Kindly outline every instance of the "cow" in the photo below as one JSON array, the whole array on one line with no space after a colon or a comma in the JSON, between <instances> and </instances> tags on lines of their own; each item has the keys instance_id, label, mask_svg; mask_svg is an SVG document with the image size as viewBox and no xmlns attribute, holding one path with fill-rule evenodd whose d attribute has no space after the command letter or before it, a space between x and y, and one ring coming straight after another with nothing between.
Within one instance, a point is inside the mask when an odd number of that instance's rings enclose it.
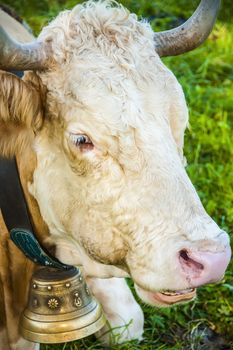
<instances>
[{"instance_id":1,"label":"cow","mask_svg":"<svg viewBox=\"0 0 233 350\"><path fill-rule=\"evenodd\" d=\"M188 122L188 112L182 88L173 74L161 61L161 57L181 54L198 46L207 38L214 24L219 5L219 0L203 0L191 18L179 27L166 31L154 33L148 22L141 21L122 6L107 0L84 3L61 13L43 29L36 40L24 43L2 28L0 35L0 155L6 158L16 157L19 174L35 234L45 248L51 251L63 263L82 266L88 284L92 292L101 303L110 325L117 334L124 324L130 324L117 340L121 342L132 339L141 339L143 332L143 313L126 283L124 277L131 276L138 296L146 303L159 306L168 306L195 299L197 287L221 279L230 259L229 237L207 214L185 170L185 162L183 154L184 132ZM1 216L0 233L1 250L0 259L0 349L34 350L39 348L38 344L31 343L21 338L18 331L19 317L27 302L28 285L35 267L10 241L3 216ZM103 343L108 343L107 325L98 335ZM23 80L11 74L10 70L25 70Z\"/></svg>"}]
</instances>

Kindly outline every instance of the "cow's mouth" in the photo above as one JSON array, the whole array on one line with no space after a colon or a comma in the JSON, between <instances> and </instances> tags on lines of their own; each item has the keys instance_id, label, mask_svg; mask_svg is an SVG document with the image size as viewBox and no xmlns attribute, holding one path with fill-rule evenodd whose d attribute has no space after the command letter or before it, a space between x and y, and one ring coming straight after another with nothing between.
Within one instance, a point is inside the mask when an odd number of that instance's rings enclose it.
<instances>
[{"instance_id":1,"label":"cow's mouth","mask_svg":"<svg viewBox=\"0 0 233 350\"><path fill-rule=\"evenodd\" d=\"M195 298L196 294L196 288L193 288L175 291L167 291L153 292L147 291L136 285L136 290L141 299L150 304L160 306L170 306L175 304L180 303L188 302Z\"/></svg>"},{"instance_id":2,"label":"cow's mouth","mask_svg":"<svg viewBox=\"0 0 233 350\"><path fill-rule=\"evenodd\" d=\"M151 293L154 295L154 299L159 301L170 305L173 304L181 302L188 301L192 300L196 295L196 289L192 288L193 289L188 289L176 291L166 291L154 293Z\"/></svg>"}]
</instances>

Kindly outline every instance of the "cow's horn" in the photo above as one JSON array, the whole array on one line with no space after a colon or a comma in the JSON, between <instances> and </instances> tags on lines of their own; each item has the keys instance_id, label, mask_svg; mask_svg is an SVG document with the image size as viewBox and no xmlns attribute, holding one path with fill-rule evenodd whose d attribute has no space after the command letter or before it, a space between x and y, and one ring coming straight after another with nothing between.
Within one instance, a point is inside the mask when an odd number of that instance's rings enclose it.
<instances>
[{"instance_id":1,"label":"cow's horn","mask_svg":"<svg viewBox=\"0 0 233 350\"><path fill-rule=\"evenodd\" d=\"M203 43L210 33L214 25L220 5L220 0L202 0L198 7L194 13L185 23L178 27L173 29L161 32L155 33L154 37L155 45L156 52L161 56L173 56L181 54L194 49Z\"/></svg>"},{"instance_id":2,"label":"cow's horn","mask_svg":"<svg viewBox=\"0 0 233 350\"><path fill-rule=\"evenodd\" d=\"M29 43L22 44L17 42L10 37L0 25L0 69L7 70L42 70L49 66L49 43L45 43L36 41Z\"/></svg>"}]
</instances>

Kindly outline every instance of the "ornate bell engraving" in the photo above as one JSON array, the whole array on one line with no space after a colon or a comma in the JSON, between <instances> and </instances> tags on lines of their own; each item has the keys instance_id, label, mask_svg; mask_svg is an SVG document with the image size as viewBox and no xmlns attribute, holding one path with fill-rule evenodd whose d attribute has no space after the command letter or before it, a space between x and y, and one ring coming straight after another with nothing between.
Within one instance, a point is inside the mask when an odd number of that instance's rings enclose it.
<instances>
[{"instance_id":1,"label":"ornate bell engraving","mask_svg":"<svg viewBox=\"0 0 233 350\"><path fill-rule=\"evenodd\" d=\"M20 323L20 330L23 337L31 341L41 343L60 343L80 339L98 331L104 326L105 322L101 307L95 299L91 295L82 276L80 271L76 268L72 268L68 270L60 270L49 267L43 267L36 271L32 278L28 304L22 315Z\"/></svg>"},{"instance_id":2,"label":"ornate bell engraving","mask_svg":"<svg viewBox=\"0 0 233 350\"><path fill-rule=\"evenodd\" d=\"M50 298L48 301L48 307L51 309L55 309L59 307L59 302L57 298Z\"/></svg>"},{"instance_id":3,"label":"ornate bell engraving","mask_svg":"<svg viewBox=\"0 0 233 350\"><path fill-rule=\"evenodd\" d=\"M80 297L78 292L75 292L74 297L74 304L77 308L78 307L82 306L82 299Z\"/></svg>"}]
</instances>

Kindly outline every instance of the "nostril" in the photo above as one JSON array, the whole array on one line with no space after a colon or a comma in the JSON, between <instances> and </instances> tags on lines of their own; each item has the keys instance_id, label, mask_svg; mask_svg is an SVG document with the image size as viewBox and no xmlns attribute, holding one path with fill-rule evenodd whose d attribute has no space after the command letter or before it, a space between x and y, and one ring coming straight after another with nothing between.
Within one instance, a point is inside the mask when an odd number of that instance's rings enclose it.
<instances>
[{"instance_id":1,"label":"nostril","mask_svg":"<svg viewBox=\"0 0 233 350\"><path fill-rule=\"evenodd\" d=\"M221 279L225 271L230 260L231 252L229 245L224 251L218 252L205 251L193 250L184 248L179 251L177 256L181 270L185 274L185 278L188 282L191 287L197 287L204 284L211 283L218 281Z\"/></svg>"},{"instance_id":2,"label":"nostril","mask_svg":"<svg viewBox=\"0 0 233 350\"><path fill-rule=\"evenodd\" d=\"M189 259L188 254L186 250L181 250L180 253L180 257L186 261L190 260Z\"/></svg>"},{"instance_id":3,"label":"nostril","mask_svg":"<svg viewBox=\"0 0 233 350\"><path fill-rule=\"evenodd\" d=\"M184 249L183 249L179 252L179 256L180 262L182 266L185 271L191 271L194 273L200 273L201 270L204 270L204 265L197 261L196 261L190 257L188 251Z\"/></svg>"}]
</instances>

